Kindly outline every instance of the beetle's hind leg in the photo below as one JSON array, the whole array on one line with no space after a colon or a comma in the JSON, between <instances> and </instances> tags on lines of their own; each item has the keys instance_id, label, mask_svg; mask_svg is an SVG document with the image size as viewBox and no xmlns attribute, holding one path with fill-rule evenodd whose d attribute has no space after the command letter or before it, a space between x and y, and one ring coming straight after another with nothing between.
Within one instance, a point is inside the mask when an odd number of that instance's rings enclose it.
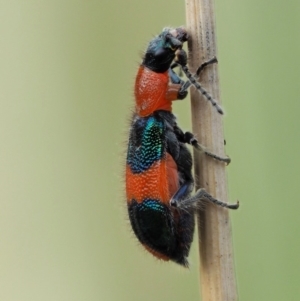
<instances>
[{"instance_id":1,"label":"beetle's hind leg","mask_svg":"<svg viewBox=\"0 0 300 301\"><path fill-rule=\"evenodd\" d=\"M209 193L204 190L206 189L200 188L195 194L195 195L190 197L186 199L177 200L173 199L171 201L171 205L178 208L183 209L191 208L193 207L195 208L200 207L203 203L203 201L207 201L219 206L230 209L238 209L239 205L239 201L238 200L236 204L229 204L218 200L212 197Z\"/></svg>"}]
</instances>

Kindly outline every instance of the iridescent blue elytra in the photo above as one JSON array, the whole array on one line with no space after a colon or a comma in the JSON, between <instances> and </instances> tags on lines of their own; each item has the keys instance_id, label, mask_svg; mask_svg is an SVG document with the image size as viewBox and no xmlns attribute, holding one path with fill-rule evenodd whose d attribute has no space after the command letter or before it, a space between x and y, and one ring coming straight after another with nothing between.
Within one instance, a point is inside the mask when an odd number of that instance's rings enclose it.
<instances>
[{"instance_id":1,"label":"iridescent blue elytra","mask_svg":"<svg viewBox=\"0 0 300 301\"><path fill-rule=\"evenodd\" d=\"M130 167L133 173L139 173L143 172L148 169L154 162L161 159L164 153L164 146L161 142L163 139L164 126L163 122L159 120L154 116L151 116L147 118L138 118L133 124L130 132L130 136L129 140L127 158L127 163Z\"/></svg>"}]
</instances>

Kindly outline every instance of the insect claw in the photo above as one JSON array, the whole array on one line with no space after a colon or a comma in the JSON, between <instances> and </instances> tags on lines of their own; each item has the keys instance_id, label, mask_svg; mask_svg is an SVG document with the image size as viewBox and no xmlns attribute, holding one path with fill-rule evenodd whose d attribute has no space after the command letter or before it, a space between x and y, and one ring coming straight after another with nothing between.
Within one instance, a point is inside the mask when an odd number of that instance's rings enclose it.
<instances>
[{"instance_id":1,"label":"insect claw","mask_svg":"<svg viewBox=\"0 0 300 301\"><path fill-rule=\"evenodd\" d=\"M231 158L227 157L226 160L223 161L227 164L225 165L228 166L231 162Z\"/></svg>"},{"instance_id":2,"label":"insect claw","mask_svg":"<svg viewBox=\"0 0 300 301\"><path fill-rule=\"evenodd\" d=\"M230 204L226 207L230 209L234 209L234 210L239 208L239 200L237 200L236 204Z\"/></svg>"}]
</instances>

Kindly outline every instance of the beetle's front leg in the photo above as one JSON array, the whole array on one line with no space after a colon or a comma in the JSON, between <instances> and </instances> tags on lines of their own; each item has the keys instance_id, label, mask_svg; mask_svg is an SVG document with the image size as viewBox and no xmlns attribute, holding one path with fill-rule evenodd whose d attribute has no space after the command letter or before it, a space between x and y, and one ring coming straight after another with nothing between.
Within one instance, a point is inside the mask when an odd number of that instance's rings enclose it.
<instances>
[{"instance_id":1,"label":"beetle's front leg","mask_svg":"<svg viewBox=\"0 0 300 301\"><path fill-rule=\"evenodd\" d=\"M187 95L188 93L187 89L182 89L182 88L186 83L174 72L172 68L170 68L169 71L168 71L171 82L169 85L166 96L168 100L170 96L168 95L173 95L170 97L176 97L172 99L176 99L180 100L184 99Z\"/></svg>"}]
</instances>

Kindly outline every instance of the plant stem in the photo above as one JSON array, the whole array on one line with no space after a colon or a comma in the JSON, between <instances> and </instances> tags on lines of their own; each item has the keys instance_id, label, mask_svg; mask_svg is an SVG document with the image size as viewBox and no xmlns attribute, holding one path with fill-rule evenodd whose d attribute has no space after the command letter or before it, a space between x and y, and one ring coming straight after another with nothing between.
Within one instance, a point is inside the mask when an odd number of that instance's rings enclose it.
<instances>
[{"instance_id":1,"label":"plant stem","mask_svg":"<svg viewBox=\"0 0 300 301\"><path fill-rule=\"evenodd\" d=\"M229 210L208 203L203 210L198 211L198 225L200 257L200 283L203 301L234 301L238 300L234 268L234 262L232 246L231 227L229 216ZM187 29L190 35L189 46L189 66L194 72L201 63L217 55L214 8L212 0L186 0L186 7ZM191 89L192 117L193 131L200 142L214 153L224 157L224 142L222 117L208 101L194 89ZM194 151L194 165L196 188L203 188L214 197L224 202L228 202L226 176L224 164ZM201 78L201 82L208 92L220 103L219 81L216 63L207 67Z\"/></svg>"}]
</instances>

